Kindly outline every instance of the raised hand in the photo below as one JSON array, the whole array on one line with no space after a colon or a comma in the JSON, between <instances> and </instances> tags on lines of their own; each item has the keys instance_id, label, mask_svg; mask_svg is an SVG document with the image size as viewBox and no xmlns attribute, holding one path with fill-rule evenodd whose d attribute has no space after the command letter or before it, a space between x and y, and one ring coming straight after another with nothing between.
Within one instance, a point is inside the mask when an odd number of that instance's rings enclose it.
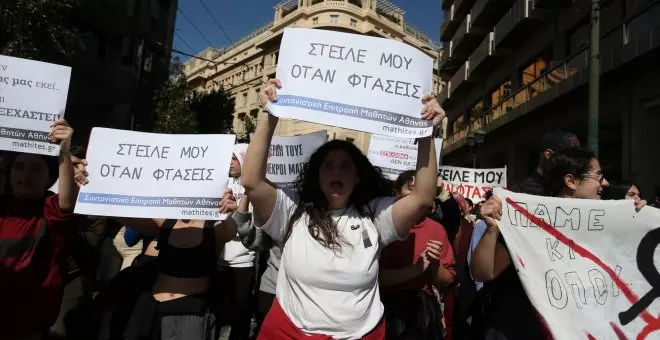
<instances>
[{"instance_id":1,"label":"raised hand","mask_svg":"<svg viewBox=\"0 0 660 340\"><path fill-rule=\"evenodd\" d=\"M441 241L433 240L429 240L431 241L427 242L427 246L425 252L427 256L431 259L436 261L440 261L442 257L442 245L443 245Z\"/></svg>"},{"instance_id":2,"label":"raised hand","mask_svg":"<svg viewBox=\"0 0 660 340\"><path fill-rule=\"evenodd\" d=\"M88 178L88 173L86 167L88 164L86 159L81 159L73 155L70 156L74 171L74 179L78 186L83 186L89 183Z\"/></svg>"},{"instance_id":3,"label":"raised hand","mask_svg":"<svg viewBox=\"0 0 660 340\"><path fill-rule=\"evenodd\" d=\"M422 118L428 121L432 121L432 126L438 126L442 121L446 115L445 111L441 107L433 95L428 95L422 98L424 105L421 112Z\"/></svg>"},{"instance_id":4,"label":"raised hand","mask_svg":"<svg viewBox=\"0 0 660 340\"><path fill-rule=\"evenodd\" d=\"M237 204L235 198L231 189L225 189L225 190L221 199L219 208L221 213L224 214L230 214L237 210Z\"/></svg>"},{"instance_id":5,"label":"raised hand","mask_svg":"<svg viewBox=\"0 0 660 340\"><path fill-rule=\"evenodd\" d=\"M488 228L498 228L498 221L500 221L502 217L503 212L502 203L500 199L495 195L494 195L481 206L479 210L479 215L484 221L487 224Z\"/></svg>"},{"instance_id":6,"label":"raised hand","mask_svg":"<svg viewBox=\"0 0 660 340\"><path fill-rule=\"evenodd\" d=\"M266 85L262 89L260 93L260 102L262 107L265 107L269 101L273 102L277 101L277 89L281 89L281 82L277 79L270 79Z\"/></svg>"},{"instance_id":7,"label":"raised hand","mask_svg":"<svg viewBox=\"0 0 660 340\"><path fill-rule=\"evenodd\" d=\"M71 139L73 132L73 130L65 119L58 119L51 125L52 129L48 136L49 141L59 144L61 149L60 153L63 154L68 153L71 145Z\"/></svg>"}]
</instances>

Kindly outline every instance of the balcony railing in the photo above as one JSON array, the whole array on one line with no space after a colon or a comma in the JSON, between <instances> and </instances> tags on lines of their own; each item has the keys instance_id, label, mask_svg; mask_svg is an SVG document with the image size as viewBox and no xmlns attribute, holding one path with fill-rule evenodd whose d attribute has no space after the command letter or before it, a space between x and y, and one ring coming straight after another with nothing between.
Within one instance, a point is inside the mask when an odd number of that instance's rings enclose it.
<instances>
[{"instance_id":1,"label":"balcony railing","mask_svg":"<svg viewBox=\"0 0 660 340\"><path fill-rule=\"evenodd\" d=\"M446 83L446 84L442 89L439 95L439 103L442 104L449 100L450 99L451 89L451 81L450 81Z\"/></svg>"},{"instance_id":2,"label":"balcony railing","mask_svg":"<svg viewBox=\"0 0 660 340\"><path fill-rule=\"evenodd\" d=\"M570 78L578 72L587 67L587 50L585 49L553 68L544 72L542 75L520 89L502 100L498 103L477 113L481 117L469 123L461 130L449 136L444 144L448 147L463 139L468 134L479 129L489 124L540 94L556 86L563 81Z\"/></svg>"},{"instance_id":3,"label":"balcony railing","mask_svg":"<svg viewBox=\"0 0 660 340\"><path fill-rule=\"evenodd\" d=\"M407 23L404 23L404 32L414 37L419 40L424 42L429 45L429 46L432 50L437 51L440 49L440 44L434 41L419 29Z\"/></svg>"},{"instance_id":4,"label":"balcony railing","mask_svg":"<svg viewBox=\"0 0 660 340\"><path fill-rule=\"evenodd\" d=\"M470 28L470 15L468 14L461 23L452 40L454 43L454 49L458 45L465 35L469 32Z\"/></svg>"},{"instance_id":5,"label":"balcony railing","mask_svg":"<svg viewBox=\"0 0 660 340\"><path fill-rule=\"evenodd\" d=\"M498 22L507 11L511 8L512 0L477 0L473 6L470 12L472 20L472 24L478 26L486 27L490 28Z\"/></svg>"},{"instance_id":6,"label":"balcony railing","mask_svg":"<svg viewBox=\"0 0 660 340\"><path fill-rule=\"evenodd\" d=\"M450 41L453 37L459 24L459 18L455 16L454 8L455 10L455 5L451 5L449 9L447 10L447 14L443 20L440 31L440 40L445 41Z\"/></svg>"},{"instance_id":7,"label":"balcony railing","mask_svg":"<svg viewBox=\"0 0 660 340\"><path fill-rule=\"evenodd\" d=\"M495 31L497 34L496 45L499 46L502 41L509 35L516 25L517 25L523 20L529 17L532 0L516 0L511 8L502 18L495 26Z\"/></svg>"},{"instance_id":8,"label":"balcony railing","mask_svg":"<svg viewBox=\"0 0 660 340\"><path fill-rule=\"evenodd\" d=\"M485 109L478 113L481 117L469 123L460 130L455 132L447 138L443 144L443 148L453 148L455 144L463 140L468 134L481 128L486 129L498 119L533 99L543 93L556 88L565 81L573 78L578 72L586 70L589 64L588 49L585 48L557 65L545 71L538 77L515 92L491 107ZM630 31L629 38L625 38L621 26L601 37L600 72L604 73L651 50L660 48L660 26L657 22L657 16L660 12L660 2L656 5L627 22L624 26Z\"/></svg>"},{"instance_id":9,"label":"balcony railing","mask_svg":"<svg viewBox=\"0 0 660 340\"><path fill-rule=\"evenodd\" d=\"M464 82L468 79L469 71L469 62L465 62L458 70L454 76L452 77L451 82L453 85L452 93L459 89Z\"/></svg>"},{"instance_id":10,"label":"balcony railing","mask_svg":"<svg viewBox=\"0 0 660 340\"><path fill-rule=\"evenodd\" d=\"M494 32L490 32L472 54L469 59L471 68L471 75L478 69L482 62L488 57L493 55L494 51L494 40L495 36Z\"/></svg>"}]
</instances>

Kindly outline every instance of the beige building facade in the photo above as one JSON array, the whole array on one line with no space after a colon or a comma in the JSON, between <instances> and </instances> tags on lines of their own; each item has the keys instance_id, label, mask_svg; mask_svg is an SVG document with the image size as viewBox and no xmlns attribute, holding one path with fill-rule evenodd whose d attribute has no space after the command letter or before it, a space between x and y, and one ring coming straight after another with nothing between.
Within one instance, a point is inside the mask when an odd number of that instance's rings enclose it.
<instances>
[{"instance_id":1,"label":"beige building facade","mask_svg":"<svg viewBox=\"0 0 660 340\"><path fill-rule=\"evenodd\" d=\"M319 28L399 40L419 49L434 59L434 88L437 94L441 91L437 70L440 47L420 31L404 22L404 12L390 2L382 0L288 0L276 5L274 20L264 25L235 43L220 49L208 48L198 54L203 60L193 58L184 63L184 71L190 83L199 90L209 91L221 87L230 92L235 99L235 107L233 129L238 138L245 138L255 124L260 110L258 94L268 79L275 77L281 39L285 27ZM330 139L341 139L351 141L365 153L368 149L370 134L362 132L294 120L281 120L276 131L276 135L289 136L304 134L326 129Z\"/></svg>"}]
</instances>

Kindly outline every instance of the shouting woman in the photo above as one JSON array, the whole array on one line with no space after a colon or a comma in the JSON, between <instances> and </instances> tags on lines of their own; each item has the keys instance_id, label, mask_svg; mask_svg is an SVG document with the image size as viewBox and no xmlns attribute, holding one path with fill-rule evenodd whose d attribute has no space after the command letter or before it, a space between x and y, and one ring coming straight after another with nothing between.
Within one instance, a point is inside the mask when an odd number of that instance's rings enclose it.
<instances>
[{"instance_id":1,"label":"shouting woman","mask_svg":"<svg viewBox=\"0 0 660 340\"><path fill-rule=\"evenodd\" d=\"M278 190L265 179L269 147L278 119L267 113L259 122L247 152L242 181L258 219L265 222L262 228L273 240L284 244L276 291L276 298L262 326L259 337L263 339L283 339L300 338L309 335L319 338L354 339L384 339L383 305L380 300L378 281L378 256L383 248L393 242L405 238L411 228L426 215L432 206L436 188L436 157L432 138L421 138L418 143L416 186L411 194L398 200L391 196L391 191L378 169L351 143L338 140L327 142L312 154L298 180L295 191ZM437 102L432 99L425 101L420 117L438 126L444 115ZM260 94L261 105L277 100L276 94L281 85L278 80L270 80Z\"/></svg>"},{"instance_id":2,"label":"shouting woman","mask_svg":"<svg viewBox=\"0 0 660 340\"><path fill-rule=\"evenodd\" d=\"M73 129L62 119L54 122L52 132L48 135L49 141L60 144L60 153L59 158L24 153L14 154L9 160L6 190L8 195L0 196L0 300L3 307L0 310L0 339L41 339L57 318L62 300L64 284L62 275L63 247L66 239L74 232L76 224L72 223L72 216L79 188L74 177L74 169L69 152ZM87 183L85 170L76 173L78 182L82 184ZM59 194L54 194L47 189L59 178L58 188Z\"/></svg>"}]
</instances>

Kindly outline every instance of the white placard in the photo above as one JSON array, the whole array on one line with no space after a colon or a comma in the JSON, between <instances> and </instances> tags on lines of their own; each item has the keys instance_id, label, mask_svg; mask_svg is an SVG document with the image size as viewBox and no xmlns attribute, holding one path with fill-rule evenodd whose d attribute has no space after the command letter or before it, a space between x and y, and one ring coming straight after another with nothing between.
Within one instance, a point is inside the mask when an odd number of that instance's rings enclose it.
<instances>
[{"instance_id":1,"label":"white placard","mask_svg":"<svg viewBox=\"0 0 660 340\"><path fill-rule=\"evenodd\" d=\"M404 171L416 169L418 149L414 139L398 138L372 134L367 157L373 165L379 167L386 178L392 180L396 180L399 175ZM440 158L443 140L439 138L434 139L436 155L436 161Z\"/></svg>"},{"instance_id":2,"label":"white placard","mask_svg":"<svg viewBox=\"0 0 660 340\"><path fill-rule=\"evenodd\" d=\"M513 193L502 189L495 189L494 193L503 200L503 214L499 227L528 297L547 324L555 339L657 339L660 333L658 318L660 311L660 275L656 266L660 261L660 254L656 248L660 243L660 210L646 206L637 214L631 200L607 201L550 198Z\"/></svg>"},{"instance_id":3,"label":"white placard","mask_svg":"<svg viewBox=\"0 0 660 340\"><path fill-rule=\"evenodd\" d=\"M432 135L431 123L421 119L422 97L432 92L433 59L410 45L395 40L317 29L285 28L277 66L277 77L282 83L277 102L268 104L268 108L275 116L306 121L378 134L404 138L417 138Z\"/></svg>"},{"instance_id":4,"label":"white placard","mask_svg":"<svg viewBox=\"0 0 660 340\"><path fill-rule=\"evenodd\" d=\"M267 168L267 179L277 186L283 188L289 188L293 186L297 180L300 173L303 169L305 164L316 150L327 141L327 131L320 131L312 133L298 136L274 136L272 139L269 154Z\"/></svg>"},{"instance_id":5,"label":"white placard","mask_svg":"<svg viewBox=\"0 0 660 340\"><path fill-rule=\"evenodd\" d=\"M451 192L457 192L476 203L483 201L487 192L491 189L497 187L507 187L507 177L506 168L488 169L478 169L447 166L441 166L439 173L442 177L444 182L444 190Z\"/></svg>"},{"instance_id":6,"label":"white placard","mask_svg":"<svg viewBox=\"0 0 660 340\"><path fill-rule=\"evenodd\" d=\"M185 219L218 220L225 218L219 214L219 202L224 190L227 186L233 145L235 141L235 135L179 135L159 134L101 128L93 128L87 152L89 183L81 189L75 209L75 213L104 216Z\"/></svg>"},{"instance_id":7,"label":"white placard","mask_svg":"<svg viewBox=\"0 0 660 340\"><path fill-rule=\"evenodd\" d=\"M59 145L50 143L47 139L48 134L52 129L51 125L56 120L64 117L65 112L71 71L70 67L0 55L0 150L39 154L55 156L59 154Z\"/></svg>"}]
</instances>

